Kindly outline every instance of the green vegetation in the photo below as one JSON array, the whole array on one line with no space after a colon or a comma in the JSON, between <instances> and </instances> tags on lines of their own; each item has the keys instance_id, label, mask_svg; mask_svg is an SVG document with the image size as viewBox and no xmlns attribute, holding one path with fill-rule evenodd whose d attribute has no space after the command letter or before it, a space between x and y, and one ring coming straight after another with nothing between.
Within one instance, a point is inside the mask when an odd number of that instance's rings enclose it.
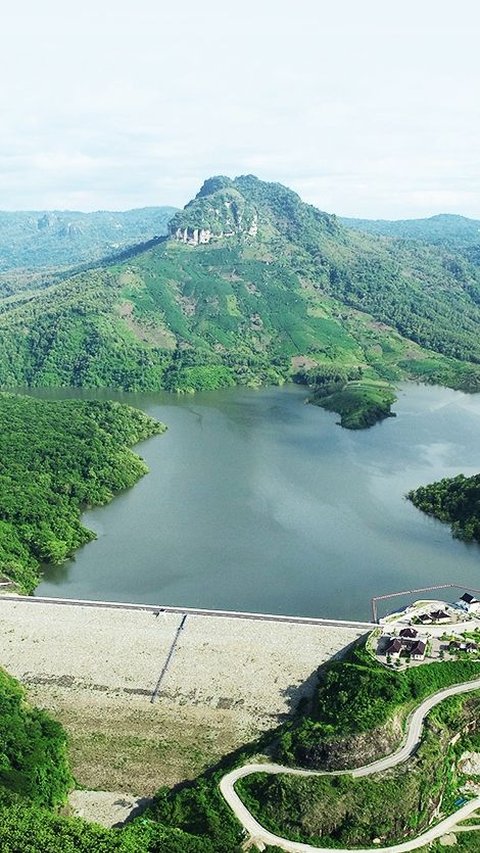
<instances>
[{"instance_id":1,"label":"green vegetation","mask_svg":"<svg viewBox=\"0 0 480 853\"><path fill-rule=\"evenodd\" d=\"M471 697L437 708L429 720L429 727L416 754L408 763L388 772L357 779L350 776L312 777L271 776L259 773L237 782L237 791L256 818L269 830L293 840L320 846L371 846L377 838L384 844L416 836L428 828L434 810L441 802L443 813L453 811L459 785L455 760L464 747L463 740L454 750L449 741L467 722L475 720L478 714L479 700Z\"/></svg>"},{"instance_id":2,"label":"green vegetation","mask_svg":"<svg viewBox=\"0 0 480 853\"><path fill-rule=\"evenodd\" d=\"M163 790L157 795L150 816L167 826L178 826L183 830L209 839L215 851L237 852L240 839L236 822L220 796L217 785L222 775L235 767L253 760L258 754L267 753L275 760L289 759L296 762L304 747L303 734L309 732L310 748L321 740L332 740L367 731L376 737L375 728L400 709L404 714L425 697L448 685L479 676L480 665L469 661L429 664L401 674L388 671L373 661L363 648L357 648L346 662L332 662L325 667L312 710L272 732L268 732L257 742L225 759L215 768L177 790ZM457 698L442 704L433 717L437 734L427 736L417 759L416 770L406 793L409 807L402 811L392 794L405 779L400 766L397 779L382 779L382 788L369 788L377 782L370 780L352 781L349 776L318 780L311 779L290 781L289 777L268 777L264 790L258 792L262 823L267 809L274 820L275 811L279 816L278 823L271 828L283 836L293 827L292 838L302 822L323 815L341 817L337 828L353 837L362 837L370 816L374 827L375 814L380 814L386 797L392 795L388 818L393 821L391 831L387 825L387 815L382 818L386 830L402 835L402 819L406 820L405 830L413 835L431 813L440 795L448 808L453 808L456 777L450 772L451 756L447 743L446 728L456 731L476 715L478 702L473 711L464 711L470 698ZM247 806L251 795L248 778L237 787L239 793L247 792ZM348 809L348 801L359 803L359 811ZM421 801L420 816L415 820L414 811ZM360 817L364 804L366 809L365 821ZM395 823L397 808L401 814ZM327 807L322 801L327 795ZM318 800L315 786L318 782Z\"/></svg>"},{"instance_id":3,"label":"green vegetation","mask_svg":"<svg viewBox=\"0 0 480 853\"><path fill-rule=\"evenodd\" d=\"M59 813L59 807L64 805L68 791L73 783L66 756L66 737L61 727L44 712L31 707L26 703L23 689L15 680L0 669L0 847L3 853L92 853L213 853L221 849L205 838L190 835L175 827L162 826L151 817L142 816L121 830L108 830L80 819L63 817ZM224 850L241 850L239 845ZM240 835L237 828L236 839Z\"/></svg>"},{"instance_id":4,"label":"green vegetation","mask_svg":"<svg viewBox=\"0 0 480 853\"><path fill-rule=\"evenodd\" d=\"M399 714L404 718L408 711L426 697L443 688L462 681L466 681L480 676L480 664L470 660L436 662L412 668L402 673L396 673L374 662L363 647L354 648L348 660L330 663L323 671L317 693L310 713L284 726L279 738L278 759L282 762L316 766L319 758L324 756L332 742L377 729L385 724L394 714Z\"/></svg>"},{"instance_id":5,"label":"green vegetation","mask_svg":"<svg viewBox=\"0 0 480 853\"><path fill-rule=\"evenodd\" d=\"M223 177L207 180L196 198L172 220L171 229L209 228L216 234L231 234L196 247L166 240L139 251L130 251L125 260L32 289L11 286L0 301L0 387L51 386L115 387L130 390L166 390L183 392L221 387L280 383L297 374L299 363L321 370L339 369L361 373L361 385L349 385L327 403L342 413L345 425L360 427L388 414L393 391L385 384L409 377L476 391L480 386L480 348L477 331L480 320L480 269L466 258L453 256L451 249L391 241L344 228L336 218L303 203L295 193L278 184L265 183L250 175L231 180Z\"/></svg>"},{"instance_id":6,"label":"green vegetation","mask_svg":"<svg viewBox=\"0 0 480 853\"><path fill-rule=\"evenodd\" d=\"M361 429L369 427L386 418L396 416L391 411L391 406L395 401L395 395L390 387L376 382L365 380L360 382L348 383L342 388L324 396L316 392L311 401L330 411L338 412L341 417L340 426L351 429Z\"/></svg>"},{"instance_id":7,"label":"green vegetation","mask_svg":"<svg viewBox=\"0 0 480 853\"><path fill-rule=\"evenodd\" d=\"M409 377L427 383L447 386L455 390L462 390L469 393L478 393L480 389L480 371L477 367L467 363L460 364L452 359L433 357L415 360L407 359L399 361L399 367L406 370Z\"/></svg>"},{"instance_id":8,"label":"green vegetation","mask_svg":"<svg viewBox=\"0 0 480 853\"><path fill-rule=\"evenodd\" d=\"M234 182L226 176L219 176L206 180L196 197L187 204L183 211L178 211L171 221L169 227L170 233L175 233L177 228L186 229L207 229L216 235L248 232L255 220L256 210L254 206L235 186Z\"/></svg>"},{"instance_id":9,"label":"green vegetation","mask_svg":"<svg viewBox=\"0 0 480 853\"><path fill-rule=\"evenodd\" d=\"M460 474L453 478L447 478L411 491L406 495L416 507L442 521L451 524L452 532L454 537L468 541L474 540L480 543L480 474L469 477Z\"/></svg>"},{"instance_id":10,"label":"green vegetation","mask_svg":"<svg viewBox=\"0 0 480 853\"><path fill-rule=\"evenodd\" d=\"M457 834L456 838L455 853L477 853L480 848L480 831L474 831L470 832L462 832ZM429 853L445 853L445 846L438 842L429 848ZM426 853L426 851L418 851L418 853Z\"/></svg>"},{"instance_id":11,"label":"green vegetation","mask_svg":"<svg viewBox=\"0 0 480 853\"><path fill-rule=\"evenodd\" d=\"M66 818L22 801L0 806L0 837L2 853L86 853L213 853L213 849L207 840L189 835L176 829L165 828L147 819L141 819L122 829L107 829L77 818Z\"/></svg>"},{"instance_id":12,"label":"green vegetation","mask_svg":"<svg viewBox=\"0 0 480 853\"><path fill-rule=\"evenodd\" d=\"M24 691L16 681L0 669L0 793L8 799L9 794L24 796L37 805L51 807L63 803L71 780L66 755L66 737L60 726L52 720L42 711L30 708L24 701Z\"/></svg>"},{"instance_id":13,"label":"green vegetation","mask_svg":"<svg viewBox=\"0 0 480 853\"><path fill-rule=\"evenodd\" d=\"M362 378L362 369L353 367L347 367L341 364L332 364L300 371L294 376L296 382L308 384L314 392L308 401L331 411L335 411L341 415L340 425L345 428L358 429L369 427L387 417L395 417L391 410L391 405L395 402L396 398L392 388L383 381Z\"/></svg>"},{"instance_id":14,"label":"green vegetation","mask_svg":"<svg viewBox=\"0 0 480 853\"><path fill-rule=\"evenodd\" d=\"M458 215L446 214L440 214L424 219L392 220L369 220L341 218L341 222L349 228L372 234L395 238L421 241L441 246L462 248L480 245L480 221Z\"/></svg>"},{"instance_id":15,"label":"green vegetation","mask_svg":"<svg viewBox=\"0 0 480 853\"><path fill-rule=\"evenodd\" d=\"M75 851L111 853L240 853L244 840L242 829L219 793L218 783L223 774L263 753L275 754L281 736L292 729L292 723L264 735L257 741L227 757L192 782L159 791L149 809L122 829L109 830L57 813L71 782L65 758L65 738L61 729L43 713L27 708L20 688L7 675L0 682L0 707L7 735L3 754L0 750L0 847L6 853L69 853ZM440 800L445 811L453 810L458 784L454 758L466 747L476 743L477 733L469 730L468 741L461 740L452 751L450 737L478 717L477 694L448 700L432 712L422 745L407 770L354 781L350 776L302 779L253 777L242 781L238 789L262 820L279 833L322 838L322 843L361 843L383 834L391 837L417 834L425 825ZM333 662L327 666L315 702L314 723L324 725L331 736L376 726L398 707L407 708L438 688L476 676L480 667L469 661L426 665L400 675L381 668L360 648L344 663ZM358 711L352 722L349 713L358 704ZM402 802L394 795L402 786ZM298 718L297 727L307 717Z\"/></svg>"},{"instance_id":16,"label":"green vegetation","mask_svg":"<svg viewBox=\"0 0 480 853\"><path fill-rule=\"evenodd\" d=\"M313 400L325 409L339 413L341 417L340 426L351 429L361 429L369 427L386 418L396 416L391 411L391 406L395 401L395 395L390 387L371 382L349 384L343 389L323 398L317 398Z\"/></svg>"},{"instance_id":17,"label":"green vegetation","mask_svg":"<svg viewBox=\"0 0 480 853\"><path fill-rule=\"evenodd\" d=\"M0 394L0 569L25 592L32 592L38 582L41 563L61 563L79 547L94 538L94 534L80 523L81 508L106 503L119 491L133 485L147 470L144 462L128 448L135 443L163 430L163 426L137 410L113 402L85 402L73 400L50 402L9 394Z\"/></svg>"},{"instance_id":18,"label":"green vegetation","mask_svg":"<svg viewBox=\"0 0 480 853\"><path fill-rule=\"evenodd\" d=\"M0 243L2 247L0 262L0 273L9 272L9 277L5 276L4 292L8 292L8 281L11 289L12 271L38 271L72 266L100 259L141 241L166 234L168 222L176 211L170 207L153 207L120 212L99 211L90 213L74 211L42 211L0 212Z\"/></svg>"}]
</instances>

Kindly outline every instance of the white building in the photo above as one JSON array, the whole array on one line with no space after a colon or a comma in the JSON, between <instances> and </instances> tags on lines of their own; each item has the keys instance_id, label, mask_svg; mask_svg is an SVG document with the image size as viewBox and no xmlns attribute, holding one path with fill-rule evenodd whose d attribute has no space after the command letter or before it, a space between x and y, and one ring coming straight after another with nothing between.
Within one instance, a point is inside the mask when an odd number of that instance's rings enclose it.
<instances>
[{"instance_id":1,"label":"white building","mask_svg":"<svg viewBox=\"0 0 480 853\"><path fill-rule=\"evenodd\" d=\"M464 593L461 597L455 604L455 605L463 610L468 613L478 613L480 610L480 601L473 596L469 593Z\"/></svg>"}]
</instances>

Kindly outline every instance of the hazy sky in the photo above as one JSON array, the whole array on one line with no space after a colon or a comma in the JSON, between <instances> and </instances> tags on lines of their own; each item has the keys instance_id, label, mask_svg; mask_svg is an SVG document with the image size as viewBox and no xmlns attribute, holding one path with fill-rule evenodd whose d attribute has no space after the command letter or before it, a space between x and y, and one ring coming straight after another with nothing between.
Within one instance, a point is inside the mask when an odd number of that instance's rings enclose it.
<instances>
[{"instance_id":1,"label":"hazy sky","mask_svg":"<svg viewBox=\"0 0 480 853\"><path fill-rule=\"evenodd\" d=\"M79 0L7 0L2 13L2 43L0 53L0 209L50 208L99 209L163 204L184 205L208 175L251 173L287 184L320 209L352 216L399 218L454 212L480 218L480 4L475 0L226 0Z\"/></svg>"}]
</instances>

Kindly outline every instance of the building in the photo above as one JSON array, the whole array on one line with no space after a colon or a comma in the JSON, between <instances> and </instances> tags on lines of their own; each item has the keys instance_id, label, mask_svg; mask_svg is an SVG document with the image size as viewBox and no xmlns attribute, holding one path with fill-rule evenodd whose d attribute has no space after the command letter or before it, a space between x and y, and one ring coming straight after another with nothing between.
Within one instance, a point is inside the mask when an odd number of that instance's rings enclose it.
<instances>
[{"instance_id":1,"label":"building","mask_svg":"<svg viewBox=\"0 0 480 853\"><path fill-rule=\"evenodd\" d=\"M426 643L421 640L419 640L411 646L410 651L410 658L413 660L420 661L424 660L426 651Z\"/></svg>"},{"instance_id":2,"label":"building","mask_svg":"<svg viewBox=\"0 0 480 853\"><path fill-rule=\"evenodd\" d=\"M451 641L448 648L450 652L456 652L460 651L470 653L470 654L478 651L478 645L473 642L469 642Z\"/></svg>"},{"instance_id":3,"label":"building","mask_svg":"<svg viewBox=\"0 0 480 853\"><path fill-rule=\"evenodd\" d=\"M400 638L391 638L390 642L386 649L385 654L392 659L399 659L403 648L403 644Z\"/></svg>"},{"instance_id":4,"label":"building","mask_svg":"<svg viewBox=\"0 0 480 853\"><path fill-rule=\"evenodd\" d=\"M430 613L430 617L433 622L443 622L450 621L450 616L444 611L438 610Z\"/></svg>"},{"instance_id":5,"label":"building","mask_svg":"<svg viewBox=\"0 0 480 853\"><path fill-rule=\"evenodd\" d=\"M479 612L480 608L480 601L473 596L469 593L464 593L461 597L455 604L455 605L463 610L468 613L475 613Z\"/></svg>"},{"instance_id":6,"label":"building","mask_svg":"<svg viewBox=\"0 0 480 853\"><path fill-rule=\"evenodd\" d=\"M406 658L410 658L411 660L422 661L425 659L427 641L423 639L418 638L417 632L413 629L402 629L399 637L391 636L384 652L385 655L392 660L398 660L403 653Z\"/></svg>"},{"instance_id":7,"label":"building","mask_svg":"<svg viewBox=\"0 0 480 853\"><path fill-rule=\"evenodd\" d=\"M400 630L399 634L400 638L409 639L413 639L417 638L418 634L418 632L413 628L408 627L410 628L405 628L401 630Z\"/></svg>"}]
</instances>

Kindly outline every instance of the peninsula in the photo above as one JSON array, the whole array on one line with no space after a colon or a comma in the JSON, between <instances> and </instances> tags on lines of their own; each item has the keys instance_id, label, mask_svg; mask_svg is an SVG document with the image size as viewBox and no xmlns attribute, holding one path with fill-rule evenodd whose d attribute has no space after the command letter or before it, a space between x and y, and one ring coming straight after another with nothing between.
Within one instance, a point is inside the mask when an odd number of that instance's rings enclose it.
<instances>
[{"instance_id":1,"label":"peninsula","mask_svg":"<svg viewBox=\"0 0 480 853\"><path fill-rule=\"evenodd\" d=\"M48 401L0 392L0 456L2 464L0 476L0 569L4 582L10 581L23 592L32 593L39 581L41 563L60 564L80 546L95 538L95 534L81 524L81 511L87 507L106 503L118 492L131 486L148 470L144 462L130 450L131 445L163 431L165 427L140 411L114 402L86 402L78 400Z\"/></svg>"}]
</instances>

